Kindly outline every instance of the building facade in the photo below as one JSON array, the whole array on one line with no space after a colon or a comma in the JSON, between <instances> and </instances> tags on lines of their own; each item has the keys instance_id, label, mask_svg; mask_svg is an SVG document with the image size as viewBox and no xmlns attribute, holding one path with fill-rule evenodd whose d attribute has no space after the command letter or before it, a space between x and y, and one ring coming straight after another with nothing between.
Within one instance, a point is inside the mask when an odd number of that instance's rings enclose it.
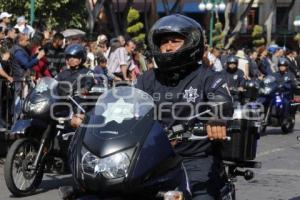
<instances>
[{"instance_id":1,"label":"building facade","mask_svg":"<svg viewBox=\"0 0 300 200\"><path fill-rule=\"evenodd\" d=\"M244 22L243 28L242 32L246 32L250 29L256 24L265 25L269 14L274 10L274 14L272 18L272 32L276 34L276 32L289 34L294 32L299 31L299 27L294 27L293 23L296 17L296 16L300 15L300 1L296 0L294 5L288 14L288 17L284 19L284 15L288 12L288 8L292 0L277 0L276 9L273 4L274 0L255 0L251 9L247 17ZM237 17L241 14L246 7L250 0L238 0L238 8Z\"/></svg>"},{"instance_id":2,"label":"building facade","mask_svg":"<svg viewBox=\"0 0 300 200\"><path fill-rule=\"evenodd\" d=\"M300 32L300 27L295 27L293 23L296 17L300 15L300 0L296 0L291 10L288 12L290 4L294 0L277 0L277 4L274 6L274 0L254 0L252 7L243 21L242 28L240 32L240 38L248 41L249 45L251 42L251 33L255 25L262 25L266 31L267 19L271 13L272 17L270 21L272 24L272 38L281 45L285 45L289 46L293 45L293 38L296 32ZM159 0L134 0L133 6L141 12L143 20L147 19L146 30L159 18L167 14L166 9L171 10L177 0L169 0L165 1ZM201 24L208 34L210 26L210 11L198 9L201 2L207 2L208 0L181 0L177 11L193 18ZM233 29L240 16L249 4L250 0L232 0L234 3L230 12L231 30ZM112 0L117 4L118 2L120 11L121 13L127 1L125 0ZM224 16L224 11L218 11L218 18L224 25L225 21ZM229 0L210 0L211 1L228 3ZM167 5L162 2L168 2ZM116 4L115 8L117 8Z\"/></svg>"}]
</instances>

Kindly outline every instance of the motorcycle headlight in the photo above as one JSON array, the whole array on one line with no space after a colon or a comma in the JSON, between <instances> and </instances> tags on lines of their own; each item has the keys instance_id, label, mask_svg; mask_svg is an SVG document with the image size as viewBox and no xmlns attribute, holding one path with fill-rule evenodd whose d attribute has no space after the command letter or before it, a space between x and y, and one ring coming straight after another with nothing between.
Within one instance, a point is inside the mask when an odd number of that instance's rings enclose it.
<instances>
[{"instance_id":1,"label":"motorcycle headlight","mask_svg":"<svg viewBox=\"0 0 300 200\"><path fill-rule=\"evenodd\" d=\"M101 174L102 175L106 178L108 179L112 179L126 177L128 176L128 171L133 153L133 149L131 149L121 152L112 155L104 158L100 158L96 156L87 150L86 148L82 147L81 154L82 154L81 165L83 173L94 176Z\"/></svg>"},{"instance_id":2,"label":"motorcycle headlight","mask_svg":"<svg viewBox=\"0 0 300 200\"><path fill-rule=\"evenodd\" d=\"M272 89L270 87L266 87L264 92L266 95L271 93Z\"/></svg>"},{"instance_id":3,"label":"motorcycle headlight","mask_svg":"<svg viewBox=\"0 0 300 200\"><path fill-rule=\"evenodd\" d=\"M281 103L282 101L283 100L279 97L281 96L276 96L276 103Z\"/></svg>"},{"instance_id":4,"label":"motorcycle headlight","mask_svg":"<svg viewBox=\"0 0 300 200\"><path fill-rule=\"evenodd\" d=\"M233 119L242 119L243 117L243 111L240 109L236 109L234 110Z\"/></svg>"},{"instance_id":5,"label":"motorcycle headlight","mask_svg":"<svg viewBox=\"0 0 300 200\"><path fill-rule=\"evenodd\" d=\"M34 104L30 104L30 110L34 112L38 113L42 112L45 107L47 106L48 102L46 101L42 101Z\"/></svg>"}]
</instances>

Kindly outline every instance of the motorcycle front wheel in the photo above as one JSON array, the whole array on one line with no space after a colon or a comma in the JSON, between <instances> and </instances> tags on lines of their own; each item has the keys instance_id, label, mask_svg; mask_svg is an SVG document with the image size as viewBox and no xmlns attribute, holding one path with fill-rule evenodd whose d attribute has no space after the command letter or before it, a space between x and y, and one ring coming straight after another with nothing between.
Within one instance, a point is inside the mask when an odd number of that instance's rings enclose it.
<instances>
[{"instance_id":1,"label":"motorcycle front wheel","mask_svg":"<svg viewBox=\"0 0 300 200\"><path fill-rule=\"evenodd\" d=\"M33 194L40 184L42 180L43 176L44 169L44 165L39 163L38 166L33 166L39 147L39 143L32 138L23 138L15 141L10 148L7 155L6 160L4 167L4 175L6 184L8 188L13 195L18 197L25 196Z\"/></svg>"},{"instance_id":2,"label":"motorcycle front wheel","mask_svg":"<svg viewBox=\"0 0 300 200\"><path fill-rule=\"evenodd\" d=\"M282 131L285 135L286 134L293 132L293 131L295 124L295 116L291 117L287 118L289 119L284 120L281 126Z\"/></svg>"}]
</instances>

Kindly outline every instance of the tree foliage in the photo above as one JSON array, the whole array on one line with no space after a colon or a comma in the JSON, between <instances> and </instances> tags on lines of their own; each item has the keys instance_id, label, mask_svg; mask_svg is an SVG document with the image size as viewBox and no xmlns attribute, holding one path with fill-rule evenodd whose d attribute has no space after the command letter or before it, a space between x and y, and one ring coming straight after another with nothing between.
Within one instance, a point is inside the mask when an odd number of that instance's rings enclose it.
<instances>
[{"instance_id":1,"label":"tree foliage","mask_svg":"<svg viewBox=\"0 0 300 200\"><path fill-rule=\"evenodd\" d=\"M295 40L298 44L300 48L300 33L299 33L295 35L294 40L294 42Z\"/></svg>"},{"instance_id":2,"label":"tree foliage","mask_svg":"<svg viewBox=\"0 0 300 200\"><path fill-rule=\"evenodd\" d=\"M59 27L63 29L72 27L73 28L85 28L87 12L86 13L85 5L84 1L80 0L53 0L49 1L45 0L35 0L35 21L38 21L40 23L45 24L47 28ZM30 1L11 0L9 1L0 0L0 10L9 12L13 14L13 18L15 21L17 17L23 15L29 20L30 16Z\"/></svg>"},{"instance_id":3,"label":"tree foliage","mask_svg":"<svg viewBox=\"0 0 300 200\"><path fill-rule=\"evenodd\" d=\"M265 44L265 40L263 36L264 30L263 32L263 27L258 25L255 25L251 36L252 36L252 42L255 47L259 47Z\"/></svg>"},{"instance_id":4,"label":"tree foliage","mask_svg":"<svg viewBox=\"0 0 300 200\"><path fill-rule=\"evenodd\" d=\"M243 21L249 12L254 2L254 0L249 0L249 2L246 7L246 8L238 18L237 24L236 25L233 30L230 34L230 36L226 45L225 44L225 49L229 49L233 43L238 37L239 34L242 27L242 25Z\"/></svg>"},{"instance_id":5,"label":"tree foliage","mask_svg":"<svg viewBox=\"0 0 300 200\"><path fill-rule=\"evenodd\" d=\"M143 23L139 21L140 17L140 16L139 12L135 9L131 7L129 10L128 14L127 19L128 26L126 30L130 37L137 42L144 42L145 38L145 33L143 33L144 25Z\"/></svg>"},{"instance_id":6,"label":"tree foliage","mask_svg":"<svg viewBox=\"0 0 300 200\"><path fill-rule=\"evenodd\" d=\"M218 48L223 48L224 46L223 40L225 36L222 30L223 25L222 24L221 22L217 22L215 25L215 30L213 32L213 46L217 47Z\"/></svg>"}]
</instances>

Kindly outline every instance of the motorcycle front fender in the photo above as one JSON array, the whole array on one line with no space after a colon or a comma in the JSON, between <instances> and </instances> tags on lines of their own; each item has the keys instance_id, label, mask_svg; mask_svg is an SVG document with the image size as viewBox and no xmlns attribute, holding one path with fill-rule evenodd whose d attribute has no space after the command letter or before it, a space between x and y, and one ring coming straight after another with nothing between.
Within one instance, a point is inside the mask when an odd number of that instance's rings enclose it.
<instances>
[{"instance_id":1,"label":"motorcycle front fender","mask_svg":"<svg viewBox=\"0 0 300 200\"><path fill-rule=\"evenodd\" d=\"M26 120L17 120L16 123L14 123L9 134L15 135L16 134L25 134L25 133L28 127L29 128L32 124L33 119L32 121L32 119L28 119Z\"/></svg>"}]
</instances>

